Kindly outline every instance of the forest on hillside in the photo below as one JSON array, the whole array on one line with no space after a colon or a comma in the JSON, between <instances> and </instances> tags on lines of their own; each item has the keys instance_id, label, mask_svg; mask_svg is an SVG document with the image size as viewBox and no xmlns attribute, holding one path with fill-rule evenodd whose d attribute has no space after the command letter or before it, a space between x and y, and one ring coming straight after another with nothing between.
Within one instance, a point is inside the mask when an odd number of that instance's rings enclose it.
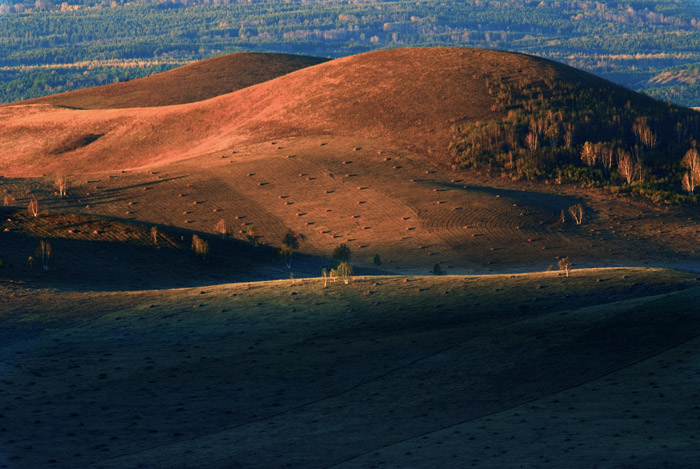
<instances>
[{"instance_id":1,"label":"forest on hillside","mask_svg":"<svg viewBox=\"0 0 700 469\"><path fill-rule=\"evenodd\" d=\"M212 56L237 51L273 51L335 58L381 48L442 45L489 48L524 52L563 62L660 99L687 106L700 106L700 4L687 0L584 1L580 0L503 0L383 1L371 0L335 1L305 0L299 3L280 0L140 0L134 3L121 0L2 0L0 7L0 102L7 102L140 77Z\"/></svg>"}]
</instances>

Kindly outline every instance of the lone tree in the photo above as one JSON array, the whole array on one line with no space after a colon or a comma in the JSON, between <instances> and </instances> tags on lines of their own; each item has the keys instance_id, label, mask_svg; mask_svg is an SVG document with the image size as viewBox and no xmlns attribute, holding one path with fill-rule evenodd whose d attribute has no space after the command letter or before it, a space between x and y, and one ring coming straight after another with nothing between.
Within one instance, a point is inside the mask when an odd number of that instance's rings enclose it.
<instances>
[{"instance_id":1,"label":"lone tree","mask_svg":"<svg viewBox=\"0 0 700 469\"><path fill-rule=\"evenodd\" d=\"M376 267L380 267L382 264L381 258L379 254L375 254L373 259L373 263Z\"/></svg>"},{"instance_id":2,"label":"lone tree","mask_svg":"<svg viewBox=\"0 0 700 469\"><path fill-rule=\"evenodd\" d=\"M443 275L444 273L444 271L442 269L440 264L438 263L436 263L433 268L431 272L435 275Z\"/></svg>"},{"instance_id":3,"label":"lone tree","mask_svg":"<svg viewBox=\"0 0 700 469\"><path fill-rule=\"evenodd\" d=\"M342 261L338 266L336 270L337 274L337 277L342 279L347 286L353 274L353 270L351 266L348 262Z\"/></svg>"},{"instance_id":4,"label":"lone tree","mask_svg":"<svg viewBox=\"0 0 700 469\"><path fill-rule=\"evenodd\" d=\"M569 271L572 265L572 264L568 257L562 257L558 262L558 266L560 270L564 270L566 274L566 277L569 277Z\"/></svg>"},{"instance_id":5,"label":"lone tree","mask_svg":"<svg viewBox=\"0 0 700 469\"><path fill-rule=\"evenodd\" d=\"M39 205L38 200L34 197L33 196L29 203L28 207L28 211L32 216L36 218L38 216L39 210Z\"/></svg>"},{"instance_id":6,"label":"lone tree","mask_svg":"<svg viewBox=\"0 0 700 469\"><path fill-rule=\"evenodd\" d=\"M194 252L201 258L202 262L206 264L209 260L210 250L209 245L206 240L203 239L196 234L193 234L192 239L191 247Z\"/></svg>"},{"instance_id":7,"label":"lone tree","mask_svg":"<svg viewBox=\"0 0 700 469\"><path fill-rule=\"evenodd\" d=\"M151 229L151 234L153 241L154 245L157 245L158 243L158 228L155 226L154 225Z\"/></svg>"},{"instance_id":8,"label":"lone tree","mask_svg":"<svg viewBox=\"0 0 700 469\"><path fill-rule=\"evenodd\" d=\"M222 239L229 235L229 230L226 221L222 219L215 225L215 230L221 235Z\"/></svg>"},{"instance_id":9,"label":"lone tree","mask_svg":"<svg viewBox=\"0 0 700 469\"><path fill-rule=\"evenodd\" d=\"M293 253L298 249L300 236L289 227L286 233L283 238L280 252L284 257L287 268L291 270L292 260Z\"/></svg>"},{"instance_id":10,"label":"lone tree","mask_svg":"<svg viewBox=\"0 0 700 469\"><path fill-rule=\"evenodd\" d=\"M682 181L684 191L685 190L692 194L695 188L700 182L700 155L697 149L693 148L687 151L682 160L681 164L687 171L684 175Z\"/></svg>"},{"instance_id":11,"label":"lone tree","mask_svg":"<svg viewBox=\"0 0 700 469\"><path fill-rule=\"evenodd\" d=\"M344 243L339 244L334 250L332 255L333 259L340 263L345 262L349 262L351 255L351 249Z\"/></svg>"},{"instance_id":12,"label":"lone tree","mask_svg":"<svg viewBox=\"0 0 700 469\"><path fill-rule=\"evenodd\" d=\"M52 256L52 247L50 242L43 240L41 240L38 248L35 253L36 256L41 259L42 266L43 270L49 270L49 266L50 260Z\"/></svg>"},{"instance_id":13,"label":"lone tree","mask_svg":"<svg viewBox=\"0 0 700 469\"><path fill-rule=\"evenodd\" d=\"M582 204L578 204L571 206L568 210L572 217L575 221L577 225L581 225L583 220L584 212L584 208Z\"/></svg>"},{"instance_id":14,"label":"lone tree","mask_svg":"<svg viewBox=\"0 0 700 469\"><path fill-rule=\"evenodd\" d=\"M68 185L68 180L66 176L62 175L58 175L56 178L55 183L56 187L58 190L58 195L63 198L66 194Z\"/></svg>"},{"instance_id":15,"label":"lone tree","mask_svg":"<svg viewBox=\"0 0 700 469\"><path fill-rule=\"evenodd\" d=\"M254 247L258 246L257 240L257 236L256 231L254 225L250 225L246 231L246 238L249 243Z\"/></svg>"}]
</instances>

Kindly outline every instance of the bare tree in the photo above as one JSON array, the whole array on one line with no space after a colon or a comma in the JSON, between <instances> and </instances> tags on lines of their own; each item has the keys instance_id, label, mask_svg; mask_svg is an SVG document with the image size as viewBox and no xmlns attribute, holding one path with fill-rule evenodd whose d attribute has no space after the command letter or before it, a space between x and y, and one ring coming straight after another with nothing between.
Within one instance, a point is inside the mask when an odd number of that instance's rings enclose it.
<instances>
[{"instance_id":1,"label":"bare tree","mask_svg":"<svg viewBox=\"0 0 700 469\"><path fill-rule=\"evenodd\" d=\"M39 207L38 200L35 198L33 196L29 203L28 207L28 211L32 216L36 218L38 215L39 211Z\"/></svg>"},{"instance_id":2,"label":"bare tree","mask_svg":"<svg viewBox=\"0 0 700 469\"><path fill-rule=\"evenodd\" d=\"M322 270L322 274L324 281L324 288L328 287L327 286L328 277L328 273L326 268L323 268Z\"/></svg>"},{"instance_id":3,"label":"bare tree","mask_svg":"<svg viewBox=\"0 0 700 469\"><path fill-rule=\"evenodd\" d=\"M683 188L692 194L695 188L700 182L700 155L697 149L691 148L686 153L681 161L681 165L688 170L684 175L683 180Z\"/></svg>"},{"instance_id":4,"label":"bare tree","mask_svg":"<svg viewBox=\"0 0 700 469\"><path fill-rule=\"evenodd\" d=\"M527 146L531 152L536 152L539 147L539 134L533 131L530 131L526 136L525 142Z\"/></svg>"},{"instance_id":5,"label":"bare tree","mask_svg":"<svg viewBox=\"0 0 700 469\"><path fill-rule=\"evenodd\" d=\"M339 264L336 270L337 274L337 277L342 279L347 286L353 274L353 270L350 264L344 261Z\"/></svg>"},{"instance_id":6,"label":"bare tree","mask_svg":"<svg viewBox=\"0 0 700 469\"><path fill-rule=\"evenodd\" d=\"M50 260L52 256L52 248L51 243L45 240L41 240L38 248L37 249L35 254L41 259L42 265L43 270L49 270L49 266Z\"/></svg>"},{"instance_id":7,"label":"bare tree","mask_svg":"<svg viewBox=\"0 0 700 469\"><path fill-rule=\"evenodd\" d=\"M568 208L568 210L570 214L576 223L577 225L581 225L583 220L584 212L584 208L582 204L576 204L572 206Z\"/></svg>"},{"instance_id":8,"label":"bare tree","mask_svg":"<svg viewBox=\"0 0 700 469\"><path fill-rule=\"evenodd\" d=\"M637 178L641 178L641 164L632 157L628 151L624 150L619 150L618 161L618 171L622 177L624 177L628 184L630 184Z\"/></svg>"},{"instance_id":9,"label":"bare tree","mask_svg":"<svg viewBox=\"0 0 700 469\"><path fill-rule=\"evenodd\" d=\"M229 235L229 229L225 220L221 219L216 225L215 228L216 232L220 234L222 238L224 238Z\"/></svg>"},{"instance_id":10,"label":"bare tree","mask_svg":"<svg viewBox=\"0 0 700 469\"><path fill-rule=\"evenodd\" d=\"M203 263L207 263L209 259L210 251L209 245L206 240L203 239L196 234L193 234L192 239L191 247L194 252L200 257Z\"/></svg>"},{"instance_id":11,"label":"bare tree","mask_svg":"<svg viewBox=\"0 0 700 469\"><path fill-rule=\"evenodd\" d=\"M57 190L58 188L58 193L60 197L64 197L66 194L67 189L68 185L68 180L66 176L62 175L58 175L56 178L55 183Z\"/></svg>"},{"instance_id":12,"label":"bare tree","mask_svg":"<svg viewBox=\"0 0 700 469\"><path fill-rule=\"evenodd\" d=\"M682 189L692 195L695 187L690 177L688 172L687 172L683 175L682 182Z\"/></svg>"},{"instance_id":13,"label":"bare tree","mask_svg":"<svg viewBox=\"0 0 700 469\"><path fill-rule=\"evenodd\" d=\"M586 141L582 147L581 156L582 161L589 166L595 166L597 158L597 153L594 144L588 141Z\"/></svg>"},{"instance_id":14,"label":"bare tree","mask_svg":"<svg viewBox=\"0 0 700 469\"><path fill-rule=\"evenodd\" d=\"M153 243L157 245L158 237L158 228L154 226L153 225L150 232L153 239Z\"/></svg>"},{"instance_id":15,"label":"bare tree","mask_svg":"<svg viewBox=\"0 0 700 469\"><path fill-rule=\"evenodd\" d=\"M638 117L633 125L633 131L639 143L643 145L648 148L654 148L657 143L657 138L656 134L652 131L648 123L648 119L645 117Z\"/></svg>"},{"instance_id":16,"label":"bare tree","mask_svg":"<svg viewBox=\"0 0 700 469\"><path fill-rule=\"evenodd\" d=\"M569 271L572 265L572 264L568 257L562 257L558 262L558 266L560 270L564 270L566 274L566 277L569 277Z\"/></svg>"}]
</instances>

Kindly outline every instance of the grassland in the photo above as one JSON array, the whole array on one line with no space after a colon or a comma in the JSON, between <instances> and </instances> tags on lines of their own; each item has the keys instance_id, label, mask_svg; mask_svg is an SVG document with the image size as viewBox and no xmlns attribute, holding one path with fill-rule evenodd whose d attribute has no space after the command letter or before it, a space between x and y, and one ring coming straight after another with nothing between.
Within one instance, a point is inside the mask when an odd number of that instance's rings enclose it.
<instances>
[{"instance_id":1,"label":"grassland","mask_svg":"<svg viewBox=\"0 0 700 469\"><path fill-rule=\"evenodd\" d=\"M559 272L514 275L422 277L364 277L325 286L320 278L218 285L212 287L107 293L46 290L1 283L2 296L11 300L0 316L2 379L0 383L0 463L7 467L400 467L578 467L611 466L689 467L697 456L698 345L700 326L696 307L700 292L695 275L652 269L576 269L568 279Z\"/></svg>"},{"instance_id":2,"label":"grassland","mask_svg":"<svg viewBox=\"0 0 700 469\"><path fill-rule=\"evenodd\" d=\"M697 460L699 284L698 206L668 206L558 181L525 181L451 167L447 152L454 124L504 116L490 92L491 78L540 70L577 72L539 59L509 53L441 48L379 52L314 65L228 93L225 86L258 76L254 67L232 67L244 76L211 81L206 100L179 104L198 95L196 83L212 72L211 63L128 85L105 88L52 97L50 103L21 103L0 107L0 180L4 204L0 216L0 466L15 467L586 467L690 467ZM341 242L350 248L357 276L348 284L318 279L321 269L332 267L331 253ZM279 255L282 239L290 227L301 239L290 270ZM566 255L574 262L572 276L545 270ZM209 242L207 260L191 251L194 235ZM49 269L41 269L36 248L52 244ZM584 220L578 225L567 212L580 203ZM140 94L152 99L141 107L123 108ZM185 81L178 94L159 84ZM68 182L63 197L55 184L58 174ZM239 65L266 62L260 57L244 56ZM436 265L448 274L425 277ZM217 227L223 219L229 229L223 236ZM26 209L36 199L36 216Z\"/></svg>"}]
</instances>

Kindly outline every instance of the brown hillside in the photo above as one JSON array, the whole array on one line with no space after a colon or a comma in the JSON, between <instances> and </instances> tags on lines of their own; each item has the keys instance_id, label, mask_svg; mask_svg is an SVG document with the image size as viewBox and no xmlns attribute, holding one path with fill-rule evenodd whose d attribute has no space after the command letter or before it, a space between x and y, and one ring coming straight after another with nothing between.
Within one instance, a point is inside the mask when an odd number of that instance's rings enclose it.
<instances>
[{"instance_id":1,"label":"brown hillside","mask_svg":"<svg viewBox=\"0 0 700 469\"><path fill-rule=\"evenodd\" d=\"M0 122L4 122L0 136L0 171L7 175L32 175L55 172L77 172L129 168L227 150L239 145L292 136L334 135L381 141L394 147L437 157L446 157L453 123L497 117L499 113L491 110L496 98L488 94L488 79L514 76L535 81L546 75L557 76L564 80L596 80L589 75L549 61L515 53L457 48L422 48L378 51L335 60L311 67L226 95L200 102L170 107L110 110L73 110L47 105L17 105L0 108Z\"/></svg>"},{"instance_id":2,"label":"brown hillside","mask_svg":"<svg viewBox=\"0 0 700 469\"><path fill-rule=\"evenodd\" d=\"M324 62L327 59L287 54L233 53L208 59L144 78L23 101L21 104L50 104L56 106L84 109L105 109L139 107L153 107L189 103L208 99L225 94L276 78L296 70Z\"/></svg>"}]
</instances>

